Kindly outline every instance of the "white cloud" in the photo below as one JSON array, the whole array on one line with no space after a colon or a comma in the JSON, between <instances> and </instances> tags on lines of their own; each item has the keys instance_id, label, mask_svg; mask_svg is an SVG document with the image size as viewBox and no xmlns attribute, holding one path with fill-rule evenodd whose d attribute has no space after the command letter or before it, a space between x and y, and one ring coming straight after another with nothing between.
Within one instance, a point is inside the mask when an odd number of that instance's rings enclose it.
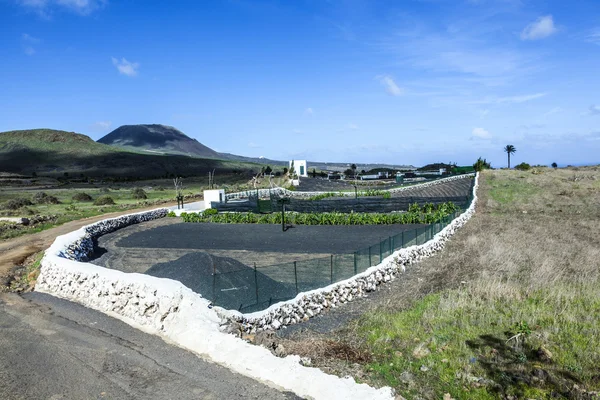
<instances>
[{"instance_id":1,"label":"white cloud","mask_svg":"<svg viewBox=\"0 0 600 400\"><path fill-rule=\"evenodd\" d=\"M477 128L473 128L472 132L472 136L476 138L485 139L491 139L492 136L491 133L483 128L475 127Z\"/></svg>"},{"instance_id":2,"label":"white cloud","mask_svg":"<svg viewBox=\"0 0 600 400\"><path fill-rule=\"evenodd\" d=\"M94 123L93 127L98 130L103 130L103 131L107 130L111 127L112 123L111 121L99 121L95 123Z\"/></svg>"},{"instance_id":3,"label":"white cloud","mask_svg":"<svg viewBox=\"0 0 600 400\"><path fill-rule=\"evenodd\" d=\"M52 10L58 8L66 9L81 15L88 15L97 10L103 7L107 4L107 0L17 0L17 3L24 7L36 12L42 16L47 17L52 13Z\"/></svg>"},{"instance_id":4,"label":"white cloud","mask_svg":"<svg viewBox=\"0 0 600 400\"><path fill-rule=\"evenodd\" d=\"M553 18L551 15L549 15L538 18L535 22L528 24L521 33L521 40L535 40L542 39L548 37L557 32L557 29L554 24Z\"/></svg>"},{"instance_id":5,"label":"white cloud","mask_svg":"<svg viewBox=\"0 0 600 400\"><path fill-rule=\"evenodd\" d=\"M359 128L359 126L355 124L351 123L347 125L347 129L350 130L358 130Z\"/></svg>"},{"instance_id":6,"label":"white cloud","mask_svg":"<svg viewBox=\"0 0 600 400\"><path fill-rule=\"evenodd\" d=\"M263 147L253 142L249 142L247 146L250 148L260 148Z\"/></svg>"},{"instance_id":7,"label":"white cloud","mask_svg":"<svg viewBox=\"0 0 600 400\"><path fill-rule=\"evenodd\" d=\"M547 95L546 93L534 93L536 94L520 95L516 96L498 97L489 97L482 100L476 101L472 104L492 104L515 103L522 103L533 100L543 97Z\"/></svg>"},{"instance_id":8,"label":"white cloud","mask_svg":"<svg viewBox=\"0 0 600 400\"><path fill-rule=\"evenodd\" d=\"M592 43L599 45L600 45L600 28L596 28L592 30L591 30L589 34L586 37L586 41Z\"/></svg>"},{"instance_id":9,"label":"white cloud","mask_svg":"<svg viewBox=\"0 0 600 400\"><path fill-rule=\"evenodd\" d=\"M589 115L600 115L600 106L596 105L592 105L589 107L588 114Z\"/></svg>"},{"instance_id":10,"label":"white cloud","mask_svg":"<svg viewBox=\"0 0 600 400\"><path fill-rule=\"evenodd\" d=\"M120 61L112 56L112 63L118 70L121 74L132 77L137 75L139 67L139 63L134 63L130 62L123 58L122 57Z\"/></svg>"},{"instance_id":11,"label":"white cloud","mask_svg":"<svg viewBox=\"0 0 600 400\"><path fill-rule=\"evenodd\" d=\"M403 94L403 90L399 87L398 86L392 77L388 75L380 75L375 78L384 86L384 87L388 94L395 96L399 96L399 95Z\"/></svg>"},{"instance_id":12,"label":"white cloud","mask_svg":"<svg viewBox=\"0 0 600 400\"><path fill-rule=\"evenodd\" d=\"M312 115L314 114L314 110L310 107L309 107L305 109L304 112L305 115Z\"/></svg>"},{"instance_id":13,"label":"white cloud","mask_svg":"<svg viewBox=\"0 0 600 400\"><path fill-rule=\"evenodd\" d=\"M547 112L543 114L543 117L547 117L553 114L559 113L562 112L562 108L558 107L555 107L553 108Z\"/></svg>"},{"instance_id":14,"label":"white cloud","mask_svg":"<svg viewBox=\"0 0 600 400\"><path fill-rule=\"evenodd\" d=\"M21 36L21 42L23 49L23 51L26 55L31 56L35 54L36 50L34 46L40 43L40 39L34 37L24 32Z\"/></svg>"}]
</instances>

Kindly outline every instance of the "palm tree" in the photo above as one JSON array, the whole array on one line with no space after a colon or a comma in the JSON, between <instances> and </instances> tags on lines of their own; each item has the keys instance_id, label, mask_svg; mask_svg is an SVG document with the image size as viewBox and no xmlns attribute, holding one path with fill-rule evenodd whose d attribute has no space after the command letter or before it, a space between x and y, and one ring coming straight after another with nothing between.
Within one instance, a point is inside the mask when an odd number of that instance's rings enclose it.
<instances>
[{"instance_id":1,"label":"palm tree","mask_svg":"<svg viewBox=\"0 0 600 400\"><path fill-rule=\"evenodd\" d=\"M508 167L510 170L510 156L516 152L516 150L515 146L511 145L507 145L504 147L504 151L508 154Z\"/></svg>"}]
</instances>

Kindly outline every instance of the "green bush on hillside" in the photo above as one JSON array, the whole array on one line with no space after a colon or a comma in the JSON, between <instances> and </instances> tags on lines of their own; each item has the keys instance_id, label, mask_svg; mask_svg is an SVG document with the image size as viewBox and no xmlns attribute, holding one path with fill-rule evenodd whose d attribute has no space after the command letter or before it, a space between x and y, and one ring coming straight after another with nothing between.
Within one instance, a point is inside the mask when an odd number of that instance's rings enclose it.
<instances>
[{"instance_id":1,"label":"green bush on hillside","mask_svg":"<svg viewBox=\"0 0 600 400\"><path fill-rule=\"evenodd\" d=\"M105 195L98 197L93 204L97 206L108 205L114 205L115 203L112 197L107 195Z\"/></svg>"},{"instance_id":2,"label":"green bush on hillside","mask_svg":"<svg viewBox=\"0 0 600 400\"><path fill-rule=\"evenodd\" d=\"M529 170L531 168L530 164L523 162L514 167L515 169L523 171Z\"/></svg>"},{"instance_id":3,"label":"green bush on hillside","mask_svg":"<svg viewBox=\"0 0 600 400\"><path fill-rule=\"evenodd\" d=\"M84 202L93 200L91 196L89 194L82 192L81 192L72 196L72 200L77 201Z\"/></svg>"},{"instance_id":4,"label":"green bush on hillside","mask_svg":"<svg viewBox=\"0 0 600 400\"><path fill-rule=\"evenodd\" d=\"M6 202L3 206L4 209L15 210L19 209L26 206L30 206L34 204L28 199L22 198L16 198L10 200Z\"/></svg>"},{"instance_id":5,"label":"green bush on hillside","mask_svg":"<svg viewBox=\"0 0 600 400\"><path fill-rule=\"evenodd\" d=\"M54 196L49 195L44 192L39 192L34 195L33 200L36 204L58 204L61 202Z\"/></svg>"},{"instance_id":6,"label":"green bush on hillside","mask_svg":"<svg viewBox=\"0 0 600 400\"><path fill-rule=\"evenodd\" d=\"M132 197L135 199L147 199L147 195L145 191L142 188L136 187L132 190Z\"/></svg>"}]
</instances>

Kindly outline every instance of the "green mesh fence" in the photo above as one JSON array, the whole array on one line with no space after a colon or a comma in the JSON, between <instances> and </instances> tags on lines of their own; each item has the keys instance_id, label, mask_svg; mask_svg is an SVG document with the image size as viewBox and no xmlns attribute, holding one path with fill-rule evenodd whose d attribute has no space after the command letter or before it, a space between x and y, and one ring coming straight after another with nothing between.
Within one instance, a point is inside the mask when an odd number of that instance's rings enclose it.
<instances>
[{"instance_id":1,"label":"green mesh fence","mask_svg":"<svg viewBox=\"0 0 600 400\"><path fill-rule=\"evenodd\" d=\"M246 313L264 309L275 303L294 298L298 293L321 288L346 279L365 271L370 267L380 263L399 249L423 244L430 240L462 212L458 211L432 224L412 230L400 232L396 235L384 238L377 244L358 250L351 254L343 254L260 267L251 267L227 273L217 273L213 275L212 290L202 294L216 305L230 309L236 309Z\"/></svg>"}]
</instances>

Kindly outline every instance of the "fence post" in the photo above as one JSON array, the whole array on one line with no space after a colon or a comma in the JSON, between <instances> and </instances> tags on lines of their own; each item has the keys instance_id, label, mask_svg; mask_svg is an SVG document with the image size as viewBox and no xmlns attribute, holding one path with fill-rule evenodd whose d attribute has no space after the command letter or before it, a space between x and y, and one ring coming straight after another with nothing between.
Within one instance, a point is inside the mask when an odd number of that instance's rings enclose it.
<instances>
[{"instance_id":1,"label":"fence post","mask_svg":"<svg viewBox=\"0 0 600 400\"><path fill-rule=\"evenodd\" d=\"M355 250L354 255L354 275L358 274L357 273L357 253Z\"/></svg>"},{"instance_id":2,"label":"fence post","mask_svg":"<svg viewBox=\"0 0 600 400\"><path fill-rule=\"evenodd\" d=\"M371 258L371 246L369 246L369 254L368 252L369 258L369 267L372 266L371 261L372 263Z\"/></svg>"},{"instance_id":3,"label":"fence post","mask_svg":"<svg viewBox=\"0 0 600 400\"><path fill-rule=\"evenodd\" d=\"M297 263L298 262L294 261L294 268L295 280L296 294L298 294L298 289L297 272Z\"/></svg>"},{"instance_id":4,"label":"fence post","mask_svg":"<svg viewBox=\"0 0 600 400\"><path fill-rule=\"evenodd\" d=\"M432 223L430 226L430 240L433 239L434 232L433 225Z\"/></svg>"},{"instance_id":5,"label":"fence post","mask_svg":"<svg viewBox=\"0 0 600 400\"><path fill-rule=\"evenodd\" d=\"M257 270L256 263L254 263L254 272L255 284L256 300L257 305L258 303L258 289L257 274Z\"/></svg>"},{"instance_id":6,"label":"fence post","mask_svg":"<svg viewBox=\"0 0 600 400\"><path fill-rule=\"evenodd\" d=\"M211 257L211 260L213 264L213 279L212 292L213 296L212 301L215 302L216 298L215 294L216 278L216 267L214 263L214 261Z\"/></svg>"},{"instance_id":7,"label":"fence post","mask_svg":"<svg viewBox=\"0 0 600 400\"><path fill-rule=\"evenodd\" d=\"M331 255L330 262L330 280L332 284L333 282L333 255Z\"/></svg>"}]
</instances>

